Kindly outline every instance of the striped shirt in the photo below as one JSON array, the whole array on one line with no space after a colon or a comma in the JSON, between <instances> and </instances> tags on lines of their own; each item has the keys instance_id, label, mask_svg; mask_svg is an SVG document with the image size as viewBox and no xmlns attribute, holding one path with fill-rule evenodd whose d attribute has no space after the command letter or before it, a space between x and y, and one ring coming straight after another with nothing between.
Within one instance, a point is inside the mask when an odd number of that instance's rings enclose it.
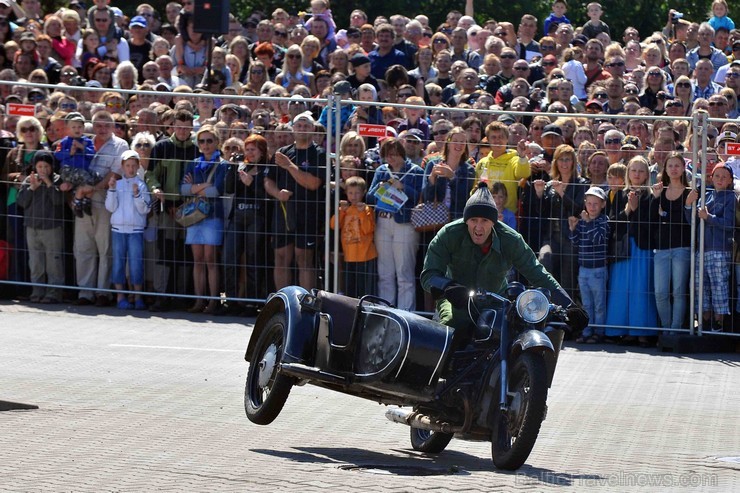
<instances>
[{"instance_id":1,"label":"striped shirt","mask_svg":"<svg viewBox=\"0 0 740 493\"><path fill-rule=\"evenodd\" d=\"M569 237L574 246L578 246L578 259L580 267L591 268L605 267L606 265L609 231L609 226L607 216L603 213L598 217L591 221L579 220L575 230L570 233Z\"/></svg>"}]
</instances>

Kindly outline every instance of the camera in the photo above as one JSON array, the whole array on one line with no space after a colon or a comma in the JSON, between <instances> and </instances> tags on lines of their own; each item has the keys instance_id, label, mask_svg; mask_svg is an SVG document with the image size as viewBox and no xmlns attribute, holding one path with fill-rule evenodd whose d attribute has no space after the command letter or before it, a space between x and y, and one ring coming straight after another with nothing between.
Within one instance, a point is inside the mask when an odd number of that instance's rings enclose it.
<instances>
[{"instance_id":1,"label":"camera","mask_svg":"<svg viewBox=\"0 0 740 493\"><path fill-rule=\"evenodd\" d=\"M680 12L674 12L671 17L671 21L673 24L677 24L679 20L683 18L684 16L684 14Z\"/></svg>"},{"instance_id":2,"label":"camera","mask_svg":"<svg viewBox=\"0 0 740 493\"><path fill-rule=\"evenodd\" d=\"M231 155L231 161L234 162L243 162L244 160L244 154L242 153L235 153Z\"/></svg>"}]
</instances>

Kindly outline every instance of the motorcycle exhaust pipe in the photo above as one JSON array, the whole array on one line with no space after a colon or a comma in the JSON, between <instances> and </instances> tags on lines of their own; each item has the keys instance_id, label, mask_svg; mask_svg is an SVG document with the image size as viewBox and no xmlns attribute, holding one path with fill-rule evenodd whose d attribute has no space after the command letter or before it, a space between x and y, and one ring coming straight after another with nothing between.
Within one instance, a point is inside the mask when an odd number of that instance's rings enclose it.
<instances>
[{"instance_id":1,"label":"motorcycle exhaust pipe","mask_svg":"<svg viewBox=\"0 0 740 493\"><path fill-rule=\"evenodd\" d=\"M434 421L428 416L413 411L408 409L398 408L393 408L386 411L385 416L390 421L407 425L411 427L430 431L448 433L457 433L463 430L463 426L454 426L449 423Z\"/></svg>"}]
</instances>

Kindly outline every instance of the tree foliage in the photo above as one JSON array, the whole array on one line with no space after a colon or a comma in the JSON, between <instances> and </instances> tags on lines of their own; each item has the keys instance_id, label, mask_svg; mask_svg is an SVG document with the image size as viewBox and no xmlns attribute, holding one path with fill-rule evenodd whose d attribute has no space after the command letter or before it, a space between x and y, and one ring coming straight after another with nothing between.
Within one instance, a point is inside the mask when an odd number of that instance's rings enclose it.
<instances>
[{"instance_id":1,"label":"tree foliage","mask_svg":"<svg viewBox=\"0 0 740 493\"><path fill-rule=\"evenodd\" d=\"M711 4L711 0L674 0L668 1L642 0L601 0L605 13L602 19L610 26L612 34L615 39L621 40L621 34L627 26L635 26L644 38L652 32L663 28L667 19L668 9L672 8L685 14L686 19L698 22L706 20ZM388 16L399 13L411 17L422 13L430 17L430 24L434 29L445 20L446 13L452 10L463 10L465 3L460 0L387 0L381 1L359 0L352 2L340 2L335 0L330 7L339 28L348 25L350 12L356 8L364 10L372 21L378 15ZM541 37L542 24L551 10L551 0L515 0L507 2L497 2L476 0L475 5L475 18L480 23L488 19L511 22L517 25L523 14L530 13L538 17ZM311 0L232 0L231 8L243 21L255 10L261 11L268 16L276 8L281 7L292 13L307 10ZM568 16L576 27L582 25L588 20L586 14L586 2L569 2Z\"/></svg>"}]
</instances>

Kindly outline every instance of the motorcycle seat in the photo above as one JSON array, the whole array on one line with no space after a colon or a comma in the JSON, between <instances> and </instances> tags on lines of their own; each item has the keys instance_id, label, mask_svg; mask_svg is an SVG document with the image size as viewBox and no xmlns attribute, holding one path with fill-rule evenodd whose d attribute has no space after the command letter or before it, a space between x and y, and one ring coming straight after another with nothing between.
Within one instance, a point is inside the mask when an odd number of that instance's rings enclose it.
<instances>
[{"instance_id":1,"label":"motorcycle seat","mask_svg":"<svg viewBox=\"0 0 740 493\"><path fill-rule=\"evenodd\" d=\"M346 296L319 290L316 295L317 304L319 308L320 312L327 314L331 317L331 323L329 331L329 340L332 346L345 347L351 342L356 313L359 303L358 299Z\"/></svg>"}]
</instances>

